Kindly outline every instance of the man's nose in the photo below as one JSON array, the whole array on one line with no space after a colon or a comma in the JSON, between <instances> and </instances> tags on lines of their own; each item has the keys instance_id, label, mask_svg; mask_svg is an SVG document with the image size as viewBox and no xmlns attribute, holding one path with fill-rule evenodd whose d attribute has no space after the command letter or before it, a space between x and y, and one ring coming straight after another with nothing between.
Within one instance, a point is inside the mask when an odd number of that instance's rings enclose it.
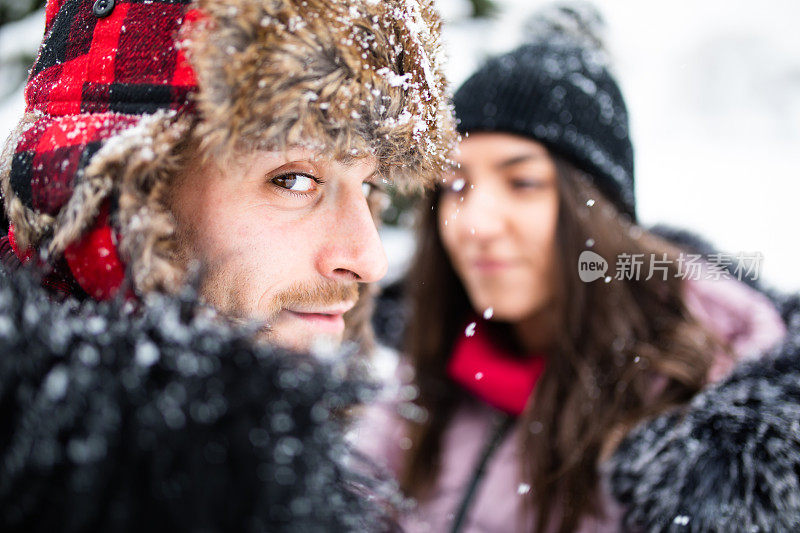
<instances>
[{"instance_id":1,"label":"man's nose","mask_svg":"<svg viewBox=\"0 0 800 533\"><path fill-rule=\"evenodd\" d=\"M326 234L318 259L318 269L327 278L342 281L376 282L384 277L388 269L387 258L366 198L359 186L358 190L342 192L335 208L330 213L326 222L327 227L322 229Z\"/></svg>"}]
</instances>

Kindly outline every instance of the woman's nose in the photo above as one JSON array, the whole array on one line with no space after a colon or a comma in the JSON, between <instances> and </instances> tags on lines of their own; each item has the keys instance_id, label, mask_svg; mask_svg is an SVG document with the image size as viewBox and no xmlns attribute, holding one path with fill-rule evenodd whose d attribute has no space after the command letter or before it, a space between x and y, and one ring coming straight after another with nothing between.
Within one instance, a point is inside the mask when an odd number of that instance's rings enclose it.
<instances>
[{"instance_id":1,"label":"woman's nose","mask_svg":"<svg viewBox=\"0 0 800 533\"><path fill-rule=\"evenodd\" d=\"M464 195L458 199L451 223L455 224L463 234L464 238L483 239L492 239L501 235L504 230L504 210L503 201L492 187L484 185L476 184Z\"/></svg>"}]
</instances>

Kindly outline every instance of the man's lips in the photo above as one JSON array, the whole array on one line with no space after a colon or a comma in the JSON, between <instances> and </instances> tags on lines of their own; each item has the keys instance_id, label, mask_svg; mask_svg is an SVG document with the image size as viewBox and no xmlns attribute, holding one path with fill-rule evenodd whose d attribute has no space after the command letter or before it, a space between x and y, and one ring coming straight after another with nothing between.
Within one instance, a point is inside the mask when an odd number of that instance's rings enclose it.
<instances>
[{"instance_id":1,"label":"man's lips","mask_svg":"<svg viewBox=\"0 0 800 533\"><path fill-rule=\"evenodd\" d=\"M307 323L320 333L332 333L337 334L343 332L345 325L343 315L353 308L355 302L345 302L345 303L328 306L295 306L283 310L291 317L299 319Z\"/></svg>"},{"instance_id":2,"label":"man's lips","mask_svg":"<svg viewBox=\"0 0 800 533\"><path fill-rule=\"evenodd\" d=\"M349 302L343 302L331 305L308 305L294 304L286 308L286 310L297 314L322 315L343 315L349 311L354 307L355 303L351 301Z\"/></svg>"}]
</instances>

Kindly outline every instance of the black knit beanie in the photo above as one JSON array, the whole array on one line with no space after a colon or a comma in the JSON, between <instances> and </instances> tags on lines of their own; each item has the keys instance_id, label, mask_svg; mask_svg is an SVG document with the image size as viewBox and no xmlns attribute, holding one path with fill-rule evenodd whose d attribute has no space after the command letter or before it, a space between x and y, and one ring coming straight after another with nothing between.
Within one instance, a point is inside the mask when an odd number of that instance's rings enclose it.
<instances>
[{"instance_id":1,"label":"black knit beanie","mask_svg":"<svg viewBox=\"0 0 800 533\"><path fill-rule=\"evenodd\" d=\"M629 135L628 114L620 89L608 69L601 41L591 31L584 12L561 6L539 15L529 22L529 32L533 32L535 40L508 53L489 60L459 88L454 97L459 132L509 132L534 139L590 175L594 183L621 211L635 220L633 149Z\"/></svg>"}]
</instances>

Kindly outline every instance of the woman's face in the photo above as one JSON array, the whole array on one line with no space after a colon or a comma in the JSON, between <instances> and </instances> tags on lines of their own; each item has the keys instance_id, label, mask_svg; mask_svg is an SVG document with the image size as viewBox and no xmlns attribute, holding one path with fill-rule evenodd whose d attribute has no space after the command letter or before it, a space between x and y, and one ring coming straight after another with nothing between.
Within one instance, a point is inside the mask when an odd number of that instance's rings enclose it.
<instances>
[{"instance_id":1,"label":"woman's face","mask_svg":"<svg viewBox=\"0 0 800 533\"><path fill-rule=\"evenodd\" d=\"M456 272L464 285L473 306L480 313L492 307L494 318L513 323L523 320L540 311L550 304L554 291L555 238L558 213L558 192L555 163L544 146L526 138L504 133L475 133L462 141L459 155L454 157L461 167L447 177L438 210L438 226L442 241Z\"/></svg>"}]
</instances>

